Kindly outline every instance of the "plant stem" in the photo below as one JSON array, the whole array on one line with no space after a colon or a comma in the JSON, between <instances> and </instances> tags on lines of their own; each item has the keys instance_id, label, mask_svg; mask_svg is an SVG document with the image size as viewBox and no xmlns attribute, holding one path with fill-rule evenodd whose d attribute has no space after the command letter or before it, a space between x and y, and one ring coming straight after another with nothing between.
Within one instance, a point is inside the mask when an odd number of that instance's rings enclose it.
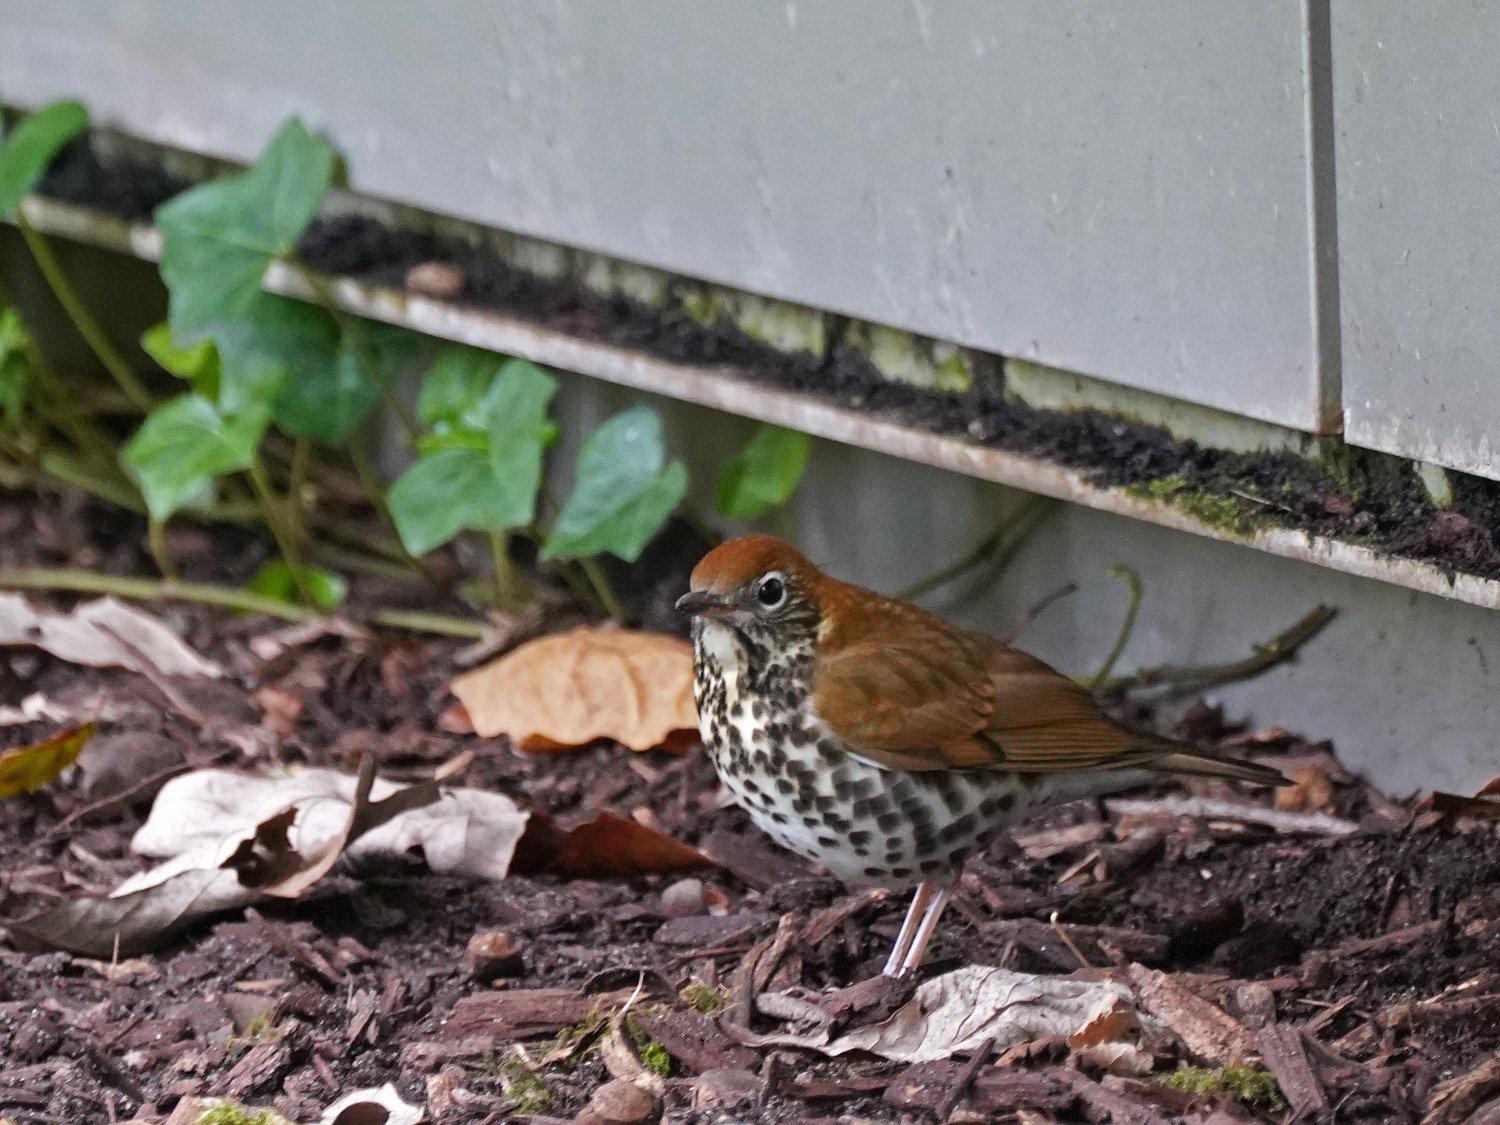
<instances>
[{"instance_id":1,"label":"plant stem","mask_svg":"<svg viewBox=\"0 0 1500 1125\"><path fill-rule=\"evenodd\" d=\"M623 614L620 602L596 560L589 556L582 556L577 560L593 591L607 614L617 620L622 620Z\"/></svg>"},{"instance_id":2,"label":"plant stem","mask_svg":"<svg viewBox=\"0 0 1500 1125\"><path fill-rule=\"evenodd\" d=\"M299 596L309 603L314 603L314 598L299 561L298 546L288 525L280 501L275 492L261 457L257 453L251 461L248 474L265 522L291 575Z\"/></svg>"},{"instance_id":3,"label":"plant stem","mask_svg":"<svg viewBox=\"0 0 1500 1125\"><path fill-rule=\"evenodd\" d=\"M48 240L30 224L23 211L18 210L16 217L17 226L50 288L67 316L101 364L109 373L134 406L143 412L149 412L153 404L152 397L136 376L130 365L115 347L80 297L56 257Z\"/></svg>"},{"instance_id":4,"label":"plant stem","mask_svg":"<svg viewBox=\"0 0 1500 1125\"><path fill-rule=\"evenodd\" d=\"M1045 497L1031 496L998 523L994 530L966 555L942 570L909 586L895 595L900 600L913 600L953 581L980 565L995 552L1013 531L1018 531L1003 560L1006 564L1041 522L1042 518L1056 507L1059 502Z\"/></svg>"},{"instance_id":5,"label":"plant stem","mask_svg":"<svg viewBox=\"0 0 1500 1125\"><path fill-rule=\"evenodd\" d=\"M0 572L0 588L59 590L121 597L144 601L175 600L218 606L234 610L259 613L293 622L309 621L324 616L316 609L256 594L240 589L203 583L125 577L84 570L35 568ZM483 635L483 626L477 621L421 611L376 610L364 618L372 624L467 639L480 639Z\"/></svg>"},{"instance_id":6,"label":"plant stem","mask_svg":"<svg viewBox=\"0 0 1500 1125\"><path fill-rule=\"evenodd\" d=\"M1087 684L1090 691L1098 691L1109 678L1123 651L1134 629L1143 591L1140 577L1134 570L1121 564L1110 566L1109 572L1112 576L1122 579L1127 585L1129 598L1125 615L1113 646L1101 666Z\"/></svg>"},{"instance_id":7,"label":"plant stem","mask_svg":"<svg viewBox=\"0 0 1500 1125\"><path fill-rule=\"evenodd\" d=\"M148 515L148 547L157 567L165 578L175 580L179 577L175 564L168 549L165 535L166 527L164 522Z\"/></svg>"},{"instance_id":8,"label":"plant stem","mask_svg":"<svg viewBox=\"0 0 1500 1125\"><path fill-rule=\"evenodd\" d=\"M415 420L397 395L391 382L369 349L360 332L357 320L340 305L335 291L329 280L296 255L290 255L285 260L299 275L312 291L318 303L332 316L361 366L376 385L404 431L408 444L415 448L419 433Z\"/></svg>"},{"instance_id":9,"label":"plant stem","mask_svg":"<svg viewBox=\"0 0 1500 1125\"><path fill-rule=\"evenodd\" d=\"M524 607L532 596L525 579L510 556L505 533L498 531L490 531L485 534L489 543L495 570L494 592L497 604L503 609L514 611Z\"/></svg>"},{"instance_id":10,"label":"plant stem","mask_svg":"<svg viewBox=\"0 0 1500 1125\"><path fill-rule=\"evenodd\" d=\"M407 550L389 508L386 489L381 481L367 452L352 441L347 450L361 487L367 499L390 531L399 554L411 567L415 569L435 588L439 588L440 584L427 563Z\"/></svg>"},{"instance_id":11,"label":"plant stem","mask_svg":"<svg viewBox=\"0 0 1500 1125\"><path fill-rule=\"evenodd\" d=\"M1253 647L1252 654L1244 659L1219 664L1192 667L1167 665L1145 669L1106 681L1096 692L1116 698L1138 688L1165 687L1168 695L1197 692L1207 688L1250 679L1295 658L1301 648L1322 632L1338 613L1330 606L1318 606L1281 633Z\"/></svg>"},{"instance_id":12,"label":"plant stem","mask_svg":"<svg viewBox=\"0 0 1500 1125\"><path fill-rule=\"evenodd\" d=\"M308 507L305 496L309 467L313 450L311 440L300 437L294 440L288 471L286 508L290 532L294 541L300 544L308 539L306 527Z\"/></svg>"}]
</instances>

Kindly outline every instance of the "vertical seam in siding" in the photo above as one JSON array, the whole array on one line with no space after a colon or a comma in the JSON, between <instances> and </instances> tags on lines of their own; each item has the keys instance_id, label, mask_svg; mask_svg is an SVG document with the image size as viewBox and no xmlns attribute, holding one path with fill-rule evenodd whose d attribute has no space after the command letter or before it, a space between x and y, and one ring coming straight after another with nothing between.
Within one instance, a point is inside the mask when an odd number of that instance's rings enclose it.
<instances>
[{"instance_id":1,"label":"vertical seam in siding","mask_svg":"<svg viewBox=\"0 0 1500 1125\"><path fill-rule=\"evenodd\" d=\"M1340 309L1331 14L1331 0L1304 0L1306 43L1309 196L1311 201L1311 221L1313 312L1320 429L1326 432L1342 430L1341 324Z\"/></svg>"}]
</instances>

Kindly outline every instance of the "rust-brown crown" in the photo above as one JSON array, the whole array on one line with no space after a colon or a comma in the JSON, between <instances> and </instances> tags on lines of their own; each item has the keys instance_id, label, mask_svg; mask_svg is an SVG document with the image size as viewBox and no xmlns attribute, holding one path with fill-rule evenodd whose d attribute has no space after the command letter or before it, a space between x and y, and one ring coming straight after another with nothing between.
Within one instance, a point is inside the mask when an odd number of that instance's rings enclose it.
<instances>
[{"instance_id":1,"label":"rust-brown crown","mask_svg":"<svg viewBox=\"0 0 1500 1125\"><path fill-rule=\"evenodd\" d=\"M770 573L779 572L800 587L812 589L822 576L815 566L791 545L775 537L767 535L750 535L727 541L706 554L693 570L690 580L691 590L724 594L741 588Z\"/></svg>"}]
</instances>

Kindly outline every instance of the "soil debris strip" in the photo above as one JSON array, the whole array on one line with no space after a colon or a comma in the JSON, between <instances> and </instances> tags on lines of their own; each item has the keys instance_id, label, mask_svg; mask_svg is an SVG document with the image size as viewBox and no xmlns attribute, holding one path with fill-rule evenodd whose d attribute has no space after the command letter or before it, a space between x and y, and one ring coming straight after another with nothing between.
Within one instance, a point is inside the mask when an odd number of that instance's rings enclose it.
<instances>
[{"instance_id":1,"label":"soil debris strip","mask_svg":"<svg viewBox=\"0 0 1500 1125\"><path fill-rule=\"evenodd\" d=\"M173 679L202 722L142 691L140 674L123 668L88 669L31 647L0 650L6 744L25 747L90 718L98 729L74 773L0 802L0 885L7 919L107 891L142 866L129 847L167 778L233 763L261 773L308 767L350 775L364 757L395 783L418 783L472 749L463 785L510 798L550 827L545 852L615 860L635 830L664 833L692 871L645 875L532 869L500 880L434 872L431 848L332 868L304 893L206 919L156 952L28 953L0 945L0 1054L9 1062L0 1111L19 1120L166 1120L175 1111L232 1097L250 1113L314 1122L339 1098L385 1086L436 1121L564 1120L642 1111L663 1121L898 1119L924 1124L1025 1114L1097 1121L1278 1120L1287 1112L1356 1122L1459 1121L1500 1110L1500 823L1477 805L1390 800L1343 772L1329 750L1284 731L1243 731L1209 708L1191 713L1195 736L1252 753L1302 779L1294 809L1247 803L1210 782L1142 797L1122 814L1085 805L1062 808L971 863L922 977L906 986L875 978L903 906L884 892L849 892L776 854L720 796L703 757L596 742L569 753L530 754L441 725L463 641L351 631L290 636L278 626L196 605L172 611L175 630L225 674ZM945 1021L943 995L979 1004L978 967L992 992L1012 975L1034 989L1031 1029L997 1047L997 1033L1020 1028L1008 1009L978 1033ZM0 499L10 535L0 564L57 563L34 555L45 506L20 493ZM209 531L190 567L214 577L235 553ZM1176 816L1186 800L1209 818ZM1083 970L1059 929L1094 968Z\"/></svg>"}]
</instances>

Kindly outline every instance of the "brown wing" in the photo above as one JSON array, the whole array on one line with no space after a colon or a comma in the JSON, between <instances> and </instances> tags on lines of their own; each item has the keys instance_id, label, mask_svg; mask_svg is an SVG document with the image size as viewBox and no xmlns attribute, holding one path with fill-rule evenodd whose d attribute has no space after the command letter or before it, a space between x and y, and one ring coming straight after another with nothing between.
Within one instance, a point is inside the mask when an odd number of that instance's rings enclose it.
<instances>
[{"instance_id":1,"label":"brown wing","mask_svg":"<svg viewBox=\"0 0 1500 1125\"><path fill-rule=\"evenodd\" d=\"M857 753L894 768L915 770L985 766L1030 772L1122 765L1163 752L1140 748L1140 739L1100 715L1087 691L1039 660L979 635L946 629L935 635L911 637L906 629L899 641L867 640L844 647L835 655L820 655L813 700L817 711Z\"/></svg>"}]
</instances>

